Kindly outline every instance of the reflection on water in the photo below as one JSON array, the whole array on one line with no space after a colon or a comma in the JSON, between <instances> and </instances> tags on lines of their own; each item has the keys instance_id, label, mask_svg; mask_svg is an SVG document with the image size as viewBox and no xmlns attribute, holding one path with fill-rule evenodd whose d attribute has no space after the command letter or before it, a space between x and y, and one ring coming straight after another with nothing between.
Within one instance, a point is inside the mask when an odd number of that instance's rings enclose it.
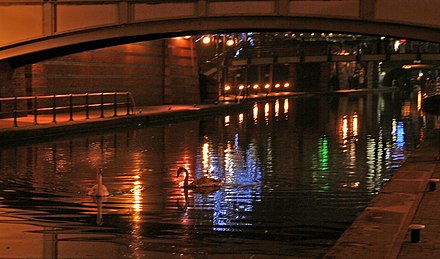
<instances>
[{"instance_id":1,"label":"reflection on water","mask_svg":"<svg viewBox=\"0 0 440 259\"><path fill-rule=\"evenodd\" d=\"M0 149L0 236L4 237L0 249L0 257L68 258L98 257L113 258L180 255L199 256L226 254L313 257L320 257L336 240L401 164L407 152L414 148L423 137L423 120L419 106L418 95L410 99L401 99L398 94L369 94L338 97L279 99L272 102L255 103L250 109L211 118L158 126L142 127L62 138L52 141ZM212 190L187 190L180 187L175 170L180 166L187 168L195 179L206 175L223 180L223 187ZM100 167L104 168L104 181L112 196L101 199L93 199L87 196L87 191L95 182L96 170Z\"/></svg>"}]
</instances>

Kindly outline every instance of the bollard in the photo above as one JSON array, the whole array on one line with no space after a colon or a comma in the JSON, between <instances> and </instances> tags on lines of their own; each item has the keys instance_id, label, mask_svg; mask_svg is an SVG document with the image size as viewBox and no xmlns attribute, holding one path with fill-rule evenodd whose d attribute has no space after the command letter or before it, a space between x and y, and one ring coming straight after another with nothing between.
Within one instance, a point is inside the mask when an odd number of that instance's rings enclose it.
<instances>
[{"instance_id":1,"label":"bollard","mask_svg":"<svg viewBox=\"0 0 440 259\"><path fill-rule=\"evenodd\" d=\"M113 103L114 108L114 112L113 117L116 117L117 115L117 94L115 91L114 96L114 105Z\"/></svg>"},{"instance_id":2,"label":"bollard","mask_svg":"<svg viewBox=\"0 0 440 259\"><path fill-rule=\"evenodd\" d=\"M126 96L126 115L127 117L130 113L130 95L127 91Z\"/></svg>"},{"instance_id":3,"label":"bollard","mask_svg":"<svg viewBox=\"0 0 440 259\"><path fill-rule=\"evenodd\" d=\"M14 108L13 112L14 122L14 126L16 127L18 126L17 119L18 115L17 110L17 98L15 95L14 100Z\"/></svg>"},{"instance_id":4,"label":"bollard","mask_svg":"<svg viewBox=\"0 0 440 259\"><path fill-rule=\"evenodd\" d=\"M72 121L73 121L73 94L70 94L69 97L69 120Z\"/></svg>"},{"instance_id":5,"label":"bollard","mask_svg":"<svg viewBox=\"0 0 440 259\"><path fill-rule=\"evenodd\" d=\"M425 228L425 225L419 224L411 224L409 227L409 228L411 232L411 243L418 243L420 240L420 234L421 230Z\"/></svg>"},{"instance_id":6,"label":"bollard","mask_svg":"<svg viewBox=\"0 0 440 259\"><path fill-rule=\"evenodd\" d=\"M56 114L57 116L56 111L56 105L57 107L56 100L56 95L53 95L53 111L52 109L53 115L53 123L56 123Z\"/></svg>"},{"instance_id":7,"label":"bollard","mask_svg":"<svg viewBox=\"0 0 440 259\"><path fill-rule=\"evenodd\" d=\"M38 98L36 95L34 98L33 108L34 112L33 110L34 116L34 124L37 125L38 123L37 117L38 115Z\"/></svg>"},{"instance_id":8,"label":"bollard","mask_svg":"<svg viewBox=\"0 0 440 259\"><path fill-rule=\"evenodd\" d=\"M87 92L85 95L85 99L86 105L85 103L86 115L86 119L89 119L90 118L89 113L89 95Z\"/></svg>"},{"instance_id":9,"label":"bollard","mask_svg":"<svg viewBox=\"0 0 440 259\"><path fill-rule=\"evenodd\" d=\"M428 192L432 192L436 190L436 185L438 181L439 183L440 179L436 178L429 179L429 183L428 187L429 186L428 190L430 191Z\"/></svg>"}]
</instances>

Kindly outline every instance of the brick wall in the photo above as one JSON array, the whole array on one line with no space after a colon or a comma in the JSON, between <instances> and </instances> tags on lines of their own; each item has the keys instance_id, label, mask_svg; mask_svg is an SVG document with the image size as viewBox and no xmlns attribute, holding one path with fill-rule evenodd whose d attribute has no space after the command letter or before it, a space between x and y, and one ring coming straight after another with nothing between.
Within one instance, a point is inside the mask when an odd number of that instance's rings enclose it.
<instances>
[{"instance_id":1,"label":"brick wall","mask_svg":"<svg viewBox=\"0 0 440 259\"><path fill-rule=\"evenodd\" d=\"M184 103L191 104L200 102L197 67L192 41L181 38L160 40L121 45L88 51L55 58L17 68L13 72L7 71L6 67L0 69L1 87L1 97L9 96L44 95L76 93L108 92L119 91L128 91L132 93L137 105L156 105L168 103Z\"/></svg>"}]
</instances>

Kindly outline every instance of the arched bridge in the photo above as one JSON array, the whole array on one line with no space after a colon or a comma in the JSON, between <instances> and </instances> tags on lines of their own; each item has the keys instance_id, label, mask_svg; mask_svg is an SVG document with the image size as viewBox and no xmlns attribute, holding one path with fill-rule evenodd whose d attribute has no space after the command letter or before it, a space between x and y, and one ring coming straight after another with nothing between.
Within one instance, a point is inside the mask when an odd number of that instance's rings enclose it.
<instances>
[{"instance_id":1,"label":"arched bridge","mask_svg":"<svg viewBox=\"0 0 440 259\"><path fill-rule=\"evenodd\" d=\"M440 7L440 2L431 0L407 1L383 0L2 0L0 4L0 61L10 61L13 66L37 61L56 56L108 46L169 36L209 32L259 30L321 31L392 36L440 42L440 17L437 12Z\"/></svg>"}]
</instances>

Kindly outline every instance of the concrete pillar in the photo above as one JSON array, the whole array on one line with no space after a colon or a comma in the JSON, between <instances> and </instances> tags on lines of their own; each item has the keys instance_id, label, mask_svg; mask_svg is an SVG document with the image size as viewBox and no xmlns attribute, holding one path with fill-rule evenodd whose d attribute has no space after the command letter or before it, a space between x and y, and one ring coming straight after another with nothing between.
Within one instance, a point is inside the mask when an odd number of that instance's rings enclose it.
<instances>
[{"instance_id":1,"label":"concrete pillar","mask_svg":"<svg viewBox=\"0 0 440 259\"><path fill-rule=\"evenodd\" d=\"M166 39L164 54L164 103L169 104L171 103L176 104L196 104L200 103L200 91L198 73L195 50L191 39L175 38L170 39ZM223 70L217 70L221 74Z\"/></svg>"},{"instance_id":2,"label":"concrete pillar","mask_svg":"<svg viewBox=\"0 0 440 259\"><path fill-rule=\"evenodd\" d=\"M43 3L43 34L46 36L53 35L56 30L56 14L54 4L56 3L52 2L47 2Z\"/></svg>"},{"instance_id":3,"label":"concrete pillar","mask_svg":"<svg viewBox=\"0 0 440 259\"><path fill-rule=\"evenodd\" d=\"M330 90L330 83L329 85L330 77L330 63L326 62L320 64L320 80L319 85L320 83L319 89L320 87L320 92L326 92Z\"/></svg>"},{"instance_id":4,"label":"concrete pillar","mask_svg":"<svg viewBox=\"0 0 440 259\"><path fill-rule=\"evenodd\" d=\"M169 46L169 40L165 39L163 42L162 53L163 51L163 104L171 104L172 102L171 80L170 65L170 50L168 44Z\"/></svg>"},{"instance_id":5,"label":"concrete pillar","mask_svg":"<svg viewBox=\"0 0 440 259\"><path fill-rule=\"evenodd\" d=\"M200 17L206 16L208 15L207 10L207 1L205 0L199 0L197 4L197 12L198 16L202 16Z\"/></svg>"},{"instance_id":6,"label":"concrete pillar","mask_svg":"<svg viewBox=\"0 0 440 259\"><path fill-rule=\"evenodd\" d=\"M379 84L379 79L378 62L374 61L370 61L367 65L367 88L377 88Z\"/></svg>"},{"instance_id":7,"label":"concrete pillar","mask_svg":"<svg viewBox=\"0 0 440 259\"><path fill-rule=\"evenodd\" d=\"M10 89L13 83L13 79L14 69L10 66L9 62L3 61L4 62L0 62L0 97L11 96L9 93L10 93Z\"/></svg>"},{"instance_id":8,"label":"concrete pillar","mask_svg":"<svg viewBox=\"0 0 440 259\"><path fill-rule=\"evenodd\" d=\"M302 91L303 89L298 87L297 82L297 69L296 64L289 64L287 70L288 68L288 76L287 81L291 83L293 87L293 91Z\"/></svg>"},{"instance_id":9,"label":"concrete pillar","mask_svg":"<svg viewBox=\"0 0 440 259\"><path fill-rule=\"evenodd\" d=\"M132 5L131 6L128 2L124 2L124 1L119 3L118 11L119 15L119 22L123 24L123 23L127 23L131 21L133 16L133 12Z\"/></svg>"},{"instance_id":10,"label":"concrete pillar","mask_svg":"<svg viewBox=\"0 0 440 259\"><path fill-rule=\"evenodd\" d=\"M376 0L360 0L359 4L360 18L366 20L370 20L374 19L375 16Z\"/></svg>"},{"instance_id":11,"label":"concrete pillar","mask_svg":"<svg viewBox=\"0 0 440 259\"><path fill-rule=\"evenodd\" d=\"M282 15L283 16L288 15L289 9L289 5L290 1L288 0L277 0L276 4L277 12L278 15Z\"/></svg>"},{"instance_id":12,"label":"concrete pillar","mask_svg":"<svg viewBox=\"0 0 440 259\"><path fill-rule=\"evenodd\" d=\"M8 62L0 62L0 97L26 96L26 89L25 66L17 68L12 68ZM13 109L13 103L9 102L8 103L2 102L0 104L0 112L6 111L11 112ZM26 102L18 102L18 110L23 110L26 106ZM0 117L11 117L12 113L10 114L4 114L0 115Z\"/></svg>"}]
</instances>

